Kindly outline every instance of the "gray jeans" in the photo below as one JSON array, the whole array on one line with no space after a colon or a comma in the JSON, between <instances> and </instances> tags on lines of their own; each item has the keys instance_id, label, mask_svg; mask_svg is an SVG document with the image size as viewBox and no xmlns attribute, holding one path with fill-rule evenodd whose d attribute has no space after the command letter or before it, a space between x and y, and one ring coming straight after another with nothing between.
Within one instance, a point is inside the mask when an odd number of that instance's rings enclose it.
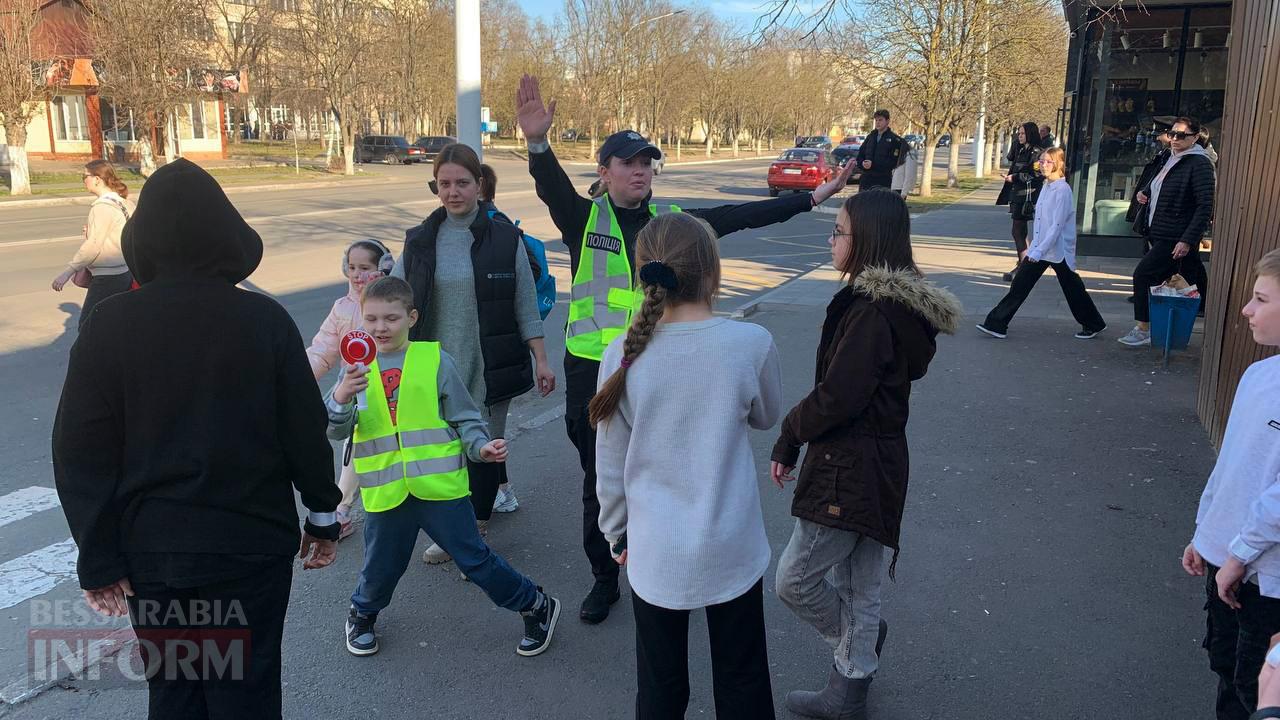
<instances>
[{"instance_id":1,"label":"gray jeans","mask_svg":"<svg viewBox=\"0 0 1280 720\"><path fill-rule=\"evenodd\" d=\"M793 534L779 561L776 578L777 595L798 617L812 625L834 650L834 663L838 672L847 677L856 679L874 676L879 664L875 649L879 628L881 600L880 595L884 565L884 545L855 532L838 530L797 518Z\"/></svg>"}]
</instances>

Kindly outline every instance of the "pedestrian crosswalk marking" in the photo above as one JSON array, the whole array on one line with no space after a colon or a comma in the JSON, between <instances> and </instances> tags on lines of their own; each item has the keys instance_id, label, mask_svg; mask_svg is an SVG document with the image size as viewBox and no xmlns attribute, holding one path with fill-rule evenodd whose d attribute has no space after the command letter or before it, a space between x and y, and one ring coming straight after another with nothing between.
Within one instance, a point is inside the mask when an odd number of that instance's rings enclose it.
<instances>
[{"instance_id":1,"label":"pedestrian crosswalk marking","mask_svg":"<svg viewBox=\"0 0 1280 720\"><path fill-rule=\"evenodd\" d=\"M69 538L0 564L0 609L12 607L54 589L59 583L76 577L77 547L73 539Z\"/></svg>"},{"instance_id":2,"label":"pedestrian crosswalk marking","mask_svg":"<svg viewBox=\"0 0 1280 720\"><path fill-rule=\"evenodd\" d=\"M16 522L36 513L57 507L60 505L56 491L52 488L40 486L31 486L5 495L0 498L0 527Z\"/></svg>"}]
</instances>

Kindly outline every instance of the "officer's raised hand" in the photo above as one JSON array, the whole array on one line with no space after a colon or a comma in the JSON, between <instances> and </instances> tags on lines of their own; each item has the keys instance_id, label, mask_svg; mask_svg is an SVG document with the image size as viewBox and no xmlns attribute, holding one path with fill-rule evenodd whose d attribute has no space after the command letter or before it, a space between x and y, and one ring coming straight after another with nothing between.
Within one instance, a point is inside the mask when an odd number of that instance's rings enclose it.
<instances>
[{"instance_id":1,"label":"officer's raised hand","mask_svg":"<svg viewBox=\"0 0 1280 720\"><path fill-rule=\"evenodd\" d=\"M820 204L844 188L854 168L855 163L851 161L844 166L839 173L826 182L816 188L812 193L813 201L815 206Z\"/></svg>"},{"instance_id":2,"label":"officer's raised hand","mask_svg":"<svg viewBox=\"0 0 1280 720\"><path fill-rule=\"evenodd\" d=\"M552 124L556 103L553 99L549 105L544 105L541 95L537 78L526 74L522 76L517 92L516 103L518 124L528 141L536 143L545 142L549 130Z\"/></svg>"}]
</instances>

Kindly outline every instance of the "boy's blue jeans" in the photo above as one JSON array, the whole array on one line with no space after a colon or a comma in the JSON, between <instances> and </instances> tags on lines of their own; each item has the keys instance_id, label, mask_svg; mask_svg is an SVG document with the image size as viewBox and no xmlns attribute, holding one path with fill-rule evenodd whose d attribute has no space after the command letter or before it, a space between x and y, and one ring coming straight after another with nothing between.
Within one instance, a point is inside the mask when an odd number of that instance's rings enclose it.
<instances>
[{"instance_id":1,"label":"boy's blue jeans","mask_svg":"<svg viewBox=\"0 0 1280 720\"><path fill-rule=\"evenodd\" d=\"M394 591L413 554L419 531L424 531L450 555L460 570L498 606L514 611L524 611L533 607L538 591L534 582L513 569L504 559L489 548L479 534L472 505L467 497L445 501L426 501L410 496L400 505L388 511L366 513L364 526L365 558L358 586L350 601L357 611L366 615L376 614L389 605Z\"/></svg>"}]
</instances>

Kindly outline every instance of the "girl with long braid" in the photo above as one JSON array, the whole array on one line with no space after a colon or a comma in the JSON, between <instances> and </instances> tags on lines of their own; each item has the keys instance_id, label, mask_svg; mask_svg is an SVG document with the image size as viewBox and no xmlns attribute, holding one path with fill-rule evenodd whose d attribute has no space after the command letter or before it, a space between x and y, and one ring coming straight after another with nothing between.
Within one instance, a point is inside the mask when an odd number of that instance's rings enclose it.
<instances>
[{"instance_id":1,"label":"girl with long braid","mask_svg":"<svg viewBox=\"0 0 1280 720\"><path fill-rule=\"evenodd\" d=\"M688 624L690 611L705 608L709 627L717 717L774 719L764 623L762 578L771 560L760 503L758 479L747 430L771 428L780 417L782 392L779 357L770 334L760 326L715 317L712 310L722 277L715 233L707 223L689 214L672 213L654 217L637 236L636 251L644 300L625 336L614 341L602 356L599 391L589 405L589 419L596 428L596 489L601 505L599 525L618 563L629 570L637 638L637 719L683 717L688 703Z\"/></svg>"}]
</instances>

